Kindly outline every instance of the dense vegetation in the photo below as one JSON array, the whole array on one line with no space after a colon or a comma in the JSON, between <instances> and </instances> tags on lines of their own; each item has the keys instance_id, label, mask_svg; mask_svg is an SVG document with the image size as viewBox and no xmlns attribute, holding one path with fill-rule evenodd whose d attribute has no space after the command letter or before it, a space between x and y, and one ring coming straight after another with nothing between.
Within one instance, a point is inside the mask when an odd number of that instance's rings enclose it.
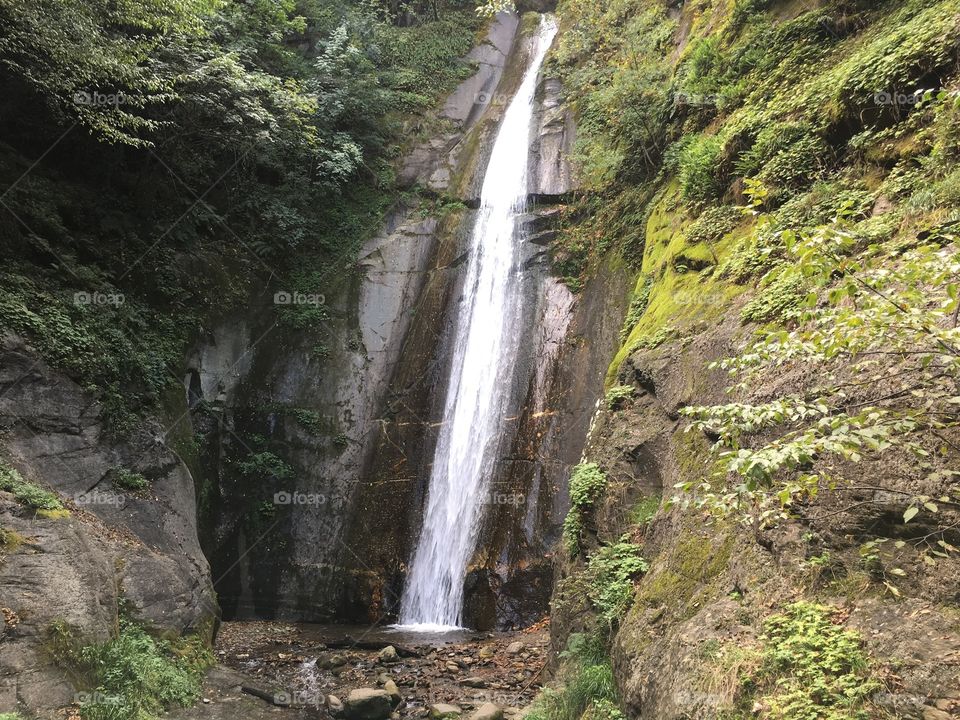
<instances>
[{"instance_id":1,"label":"dense vegetation","mask_svg":"<svg viewBox=\"0 0 960 720\"><path fill-rule=\"evenodd\" d=\"M458 60L472 45L479 22L472 7L438 2L380 6L348 0L284 0L280 2L201 0L135 3L0 1L0 86L5 100L0 118L0 204L5 217L0 242L5 261L0 277L0 326L26 336L45 358L100 393L117 431L127 430L142 408L156 403L167 383L179 378L183 348L203 322L280 288L323 295L334 274L349 266L358 243L373 230L395 195L392 162L445 90L472 69ZM290 323L312 322L319 311L286 308Z\"/></svg>"},{"instance_id":2,"label":"dense vegetation","mask_svg":"<svg viewBox=\"0 0 960 720\"><path fill-rule=\"evenodd\" d=\"M876 507L869 529L851 537L851 577L864 572L863 588L889 601L928 593L910 585L930 580L957 552L958 368L960 153L960 5L954 0L779 2L775 0L697 0L681 4L641 0L560 0L562 35L551 61L579 118L576 157L585 186L553 254L557 270L579 289L601 263L625 264L637 278L601 411L612 439L594 440L571 480L572 510L565 527L563 578L555 595L554 611L611 645L640 647L692 617L705 599L696 595L727 565L728 549L710 551L692 528L713 517L709 539L730 539L744 525L761 544L776 527ZM754 621L760 642L716 649L721 678L708 690L733 717L872 717L871 695L879 688L860 636L847 632L829 607L801 601ZM685 432L661 463L684 480L677 488L665 488L675 508L651 550L633 519L616 510L638 478L623 479L617 444L635 436L616 423L635 421L633 375L623 362L665 344L679 363L686 346L732 318L744 327L732 331L738 352L714 364L733 375L730 403L683 408ZM626 556L637 560L622 602L600 605L609 576L596 573L625 529ZM578 494L586 466L605 480L597 492ZM696 368L682 398L704 392L706 368ZM539 709L549 719L568 717L561 704L546 702ZM811 552L808 569L840 562Z\"/></svg>"},{"instance_id":3,"label":"dense vegetation","mask_svg":"<svg viewBox=\"0 0 960 720\"><path fill-rule=\"evenodd\" d=\"M91 689L78 695L80 715L84 720L143 720L157 716L172 708L189 706L199 699L204 671L213 664L213 655L200 635L170 640L154 637L122 614L116 637L104 643L81 646L67 627L58 625L51 629L50 648L57 662L62 665L78 684Z\"/></svg>"}]
</instances>

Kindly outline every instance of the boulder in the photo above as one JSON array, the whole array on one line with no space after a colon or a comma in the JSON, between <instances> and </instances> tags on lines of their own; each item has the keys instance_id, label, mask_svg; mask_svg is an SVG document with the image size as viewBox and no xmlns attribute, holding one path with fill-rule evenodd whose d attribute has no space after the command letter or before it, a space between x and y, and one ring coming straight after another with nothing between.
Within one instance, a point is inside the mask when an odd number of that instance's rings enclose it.
<instances>
[{"instance_id":1,"label":"boulder","mask_svg":"<svg viewBox=\"0 0 960 720\"><path fill-rule=\"evenodd\" d=\"M507 646L506 651L507 655L517 655L522 651L524 647L522 643L518 641L515 641Z\"/></svg>"},{"instance_id":2,"label":"boulder","mask_svg":"<svg viewBox=\"0 0 960 720\"><path fill-rule=\"evenodd\" d=\"M462 710L459 706L442 703L429 705L429 717L433 720L440 720L444 718L457 718L462 714Z\"/></svg>"},{"instance_id":3,"label":"boulder","mask_svg":"<svg viewBox=\"0 0 960 720\"><path fill-rule=\"evenodd\" d=\"M400 658L394 646L388 645L378 653L378 661L384 664L393 664L399 662Z\"/></svg>"},{"instance_id":4,"label":"boulder","mask_svg":"<svg viewBox=\"0 0 960 720\"><path fill-rule=\"evenodd\" d=\"M386 720L391 714L393 705L389 693L385 690L370 688L361 688L350 691L344 707L344 716L350 720Z\"/></svg>"},{"instance_id":5,"label":"boulder","mask_svg":"<svg viewBox=\"0 0 960 720\"><path fill-rule=\"evenodd\" d=\"M396 683L392 680L388 679L384 684L383 689L390 695L391 701L394 706L399 705L402 701L402 696Z\"/></svg>"},{"instance_id":6,"label":"boulder","mask_svg":"<svg viewBox=\"0 0 960 720\"><path fill-rule=\"evenodd\" d=\"M470 715L470 720L503 720L504 713L501 707L494 703L490 702L485 702Z\"/></svg>"}]
</instances>

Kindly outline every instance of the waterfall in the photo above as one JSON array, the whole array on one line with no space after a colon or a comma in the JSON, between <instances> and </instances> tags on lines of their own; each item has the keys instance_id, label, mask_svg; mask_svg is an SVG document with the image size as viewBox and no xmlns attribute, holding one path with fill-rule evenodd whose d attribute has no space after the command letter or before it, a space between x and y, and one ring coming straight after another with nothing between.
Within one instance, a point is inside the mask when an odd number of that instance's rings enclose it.
<instances>
[{"instance_id":1,"label":"waterfall","mask_svg":"<svg viewBox=\"0 0 960 720\"><path fill-rule=\"evenodd\" d=\"M442 423L433 460L423 527L401 602L400 624L426 630L461 626L464 582L490 490L489 485L503 428L522 327L518 231L517 218L526 204L530 137L538 72L557 30L554 18L544 15L533 39L529 62L518 91L507 108L498 131L482 185L479 211L470 236L469 256L453 351Z\"/></svg>"}]
</instances>

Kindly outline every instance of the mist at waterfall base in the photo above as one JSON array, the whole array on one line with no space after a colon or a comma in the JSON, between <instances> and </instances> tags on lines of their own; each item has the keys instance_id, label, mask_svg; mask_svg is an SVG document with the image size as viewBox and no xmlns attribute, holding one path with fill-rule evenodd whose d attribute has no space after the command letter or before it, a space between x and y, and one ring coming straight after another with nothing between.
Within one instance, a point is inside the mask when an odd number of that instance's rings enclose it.
<instances>
[{"instance_id":1,"label":"mist at waterfall base","mask_svg":"<svg viewBox=\"0 0 960 720\"><path fill-rule=\"evenodd\" d=\"M532 41L529 64L516 94L508 106L496 136L482 186L479 211L470 237L469 258L454 344L442 423L432 465L424 522L402 598L398 629L426 632L444 632L461 627L465 573L475 546L510 393L509 380L520 350L522 291L519 273L518 218L526 206L530 138L537 79L541 65L557 31L555 20L545 14Z\"/></svg>"}]
</instances>

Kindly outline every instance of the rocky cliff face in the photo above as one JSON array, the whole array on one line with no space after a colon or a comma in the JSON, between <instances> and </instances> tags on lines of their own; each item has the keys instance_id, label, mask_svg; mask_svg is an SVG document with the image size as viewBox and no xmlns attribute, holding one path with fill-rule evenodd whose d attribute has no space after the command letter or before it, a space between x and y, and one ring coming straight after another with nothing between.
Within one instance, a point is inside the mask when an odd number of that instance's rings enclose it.
<instances>
[{"instance_id":1,"label":"rocky cliff face","mask_svg":"<svg viewBox=\"0 0 960 720\"><path fill-rule=\"evenodd\" d=\"M18 502L12 493L0 492L0 518L5 529L13 532L0 547L0 603L4 617L0 663L0 708L24 706L40 712L74 702L74 680L55 664L49 648L51 627L58 623L88 642L107 640L115 630L121 601L129 615L150 629L176 636L190 631L212 635L218 613L207 562L198 542L193 478L177 450L184 438L186 406L183 397L171 400L165 424L155 420L134 439L113 443L103 434L102 409L86 391L39 359L32 349L15 336L5 335L0 346L0 415L4 431L4 471L16 470L24 482L51 488L63 499L64 510L43 511ZM147 481L137 490L117 485L118 472L138 473Z\"/></svg>"},{"instance_id":2,"label":"rocky cliff face","mask_svg":"<svg viewBox=\"0 0 960 720\"><path fill-rule=\"evenodd\" d=\"M325 298L327 317L321 330L295 331L276 327L269 294L251 303L255 309L215 326L193 352L188 383L194 385L192 423L206 439L200 457L205 485L200 497L205 541L222 604L229 615L285 618L375 620L396 613L407 561L415 547L447 372L446 351L456 312L466 242L493 134L526 64L526 35L537 16L499 15L490 25L485 41L469 53L478 70L449 97L429 138L414 145L402 163L400 179L419 198L396 206L382 233L364 246L357 262L349 261ZM491 504L469 584L469 617L482 627L530 621L545 611L552 573L543 559L554 541L562 510L565 473L576 459L613 341L612 330L589 343L583 337L626 300L626 282L613 270L578 301L551 274L549 246L575 183L567 158L575 128L560 100L557 80L541 79L531 155L532 205L526 226L527 346L537 349L513 379L516 432L504 441L502 472L495 485L510 502ZM266 452L284 461L284 472L262 469L245 478L236 467Z\"/></svg>"}]
</instances>

